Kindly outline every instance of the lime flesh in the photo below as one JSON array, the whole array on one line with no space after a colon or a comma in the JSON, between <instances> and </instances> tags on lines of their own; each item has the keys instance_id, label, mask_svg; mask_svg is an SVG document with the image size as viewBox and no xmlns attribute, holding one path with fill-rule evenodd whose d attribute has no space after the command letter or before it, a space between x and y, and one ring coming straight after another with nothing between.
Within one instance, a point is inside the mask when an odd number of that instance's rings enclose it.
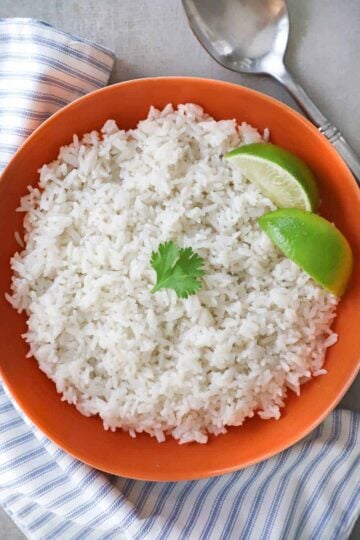
<instances>
[{"instance_id":1,"label":"lime flesh","mask_svg":"<svg viewBox=\"0 0 360 540\"><path fill-rule=\"evenodd\" d=\"M296 208L308 211L312 211L317 207L319 198L316 182L313 173L309 168L299 157L280 147L269 143L253 143L233 150L225 155L233 168L239 168L245 177L259 189L263 195L267 197L279 208Z\"/></svg>"},{"instance_id":2,"label":"lime flesh","mask_svg":"<svg viewBox=\"0 0 360 540\"><path fill-rule=\"evenodd\" d=\"M296 209L280 209L261 216L258 221L263 230L277 247L290 259L299 266L317 282L327 290L339 297L344 293L352 270L353 258L351 249L345 237L333 224L318 215Z\"/></svg>"}]
</instances>

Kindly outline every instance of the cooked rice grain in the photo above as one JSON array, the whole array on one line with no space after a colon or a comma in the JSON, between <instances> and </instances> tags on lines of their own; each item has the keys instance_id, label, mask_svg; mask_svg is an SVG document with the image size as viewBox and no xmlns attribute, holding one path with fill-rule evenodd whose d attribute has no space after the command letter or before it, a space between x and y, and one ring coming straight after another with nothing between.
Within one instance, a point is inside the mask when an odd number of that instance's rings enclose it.
<instances>
[{"instance_id":1,"label":"cooked rice grain","mask_svg":"<svg viewBox=\"0 0 360 540\"><path fill-rule=\"evenodd\" d=\"M192 441L207 442L208 433L223 434L229 425L241 425L246 417L279 418L288 387L299 394L301 383L321 372L326 349L337 339L330 328L335 313L336 299L280 253L258 226L257 217L275 208L273 204L222 159L224 153L240 144L262 141L258 131L245 124L239 126L232 120L215 121L198 106L189 103L174 110L170 104L162 111L151 108L148 117L133 130L120 131L113 120L106 121L101 133L93 132L61 149L57 160L41 168L39 188L29 188L29 194L22 198L19 210L25 212L25 249L10 260L13 272L11 303L13 307L28 314L28 329L25 338L40 367L55 383L58 391L84 415L100 415L106 429L124 428L132 435L145 431L162 442L167 431L182 443ZM204 259L206 272L201 292L185 300L177 298L172 289L150 294L156 275L149 263L151 253L160 243L172 239L181 246L190 246Z\"/></svg>"}]
</instances>

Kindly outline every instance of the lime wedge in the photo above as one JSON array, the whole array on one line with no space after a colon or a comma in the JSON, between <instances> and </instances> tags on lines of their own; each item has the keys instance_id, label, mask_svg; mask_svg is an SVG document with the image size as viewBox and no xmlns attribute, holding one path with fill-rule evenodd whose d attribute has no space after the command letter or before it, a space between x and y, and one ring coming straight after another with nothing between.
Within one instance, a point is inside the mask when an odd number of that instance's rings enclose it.
<instances>
[{"instance_id":1,"label":"lime wedge","mask_svg":"<svg viewBox=\"0 0 360 540\"><path fill-rule=\"evenodd\" d=\"M258 221L263 230L277 247L290 259L298 265L316 281L327 290L339 297L344 293L348 281L352 270L353 258L351 249L345 237L333 224L318 215L296 209L282 209L262 215Z\"/></svg>"},{"instance_id":2,"label":"lime wedge","mask_svg":"<svg viewBox=\"0 0 360 540\"><path fill-rule=\"evenodd\" d=\"M256 185L263 195L267 197L279 208L297 208L302 210L311 211L315 209L318 203L318 191L314 176L310 169L300 158L288 151L278 146L268 143L255 143L240 147L229 152L225 156L234 168L239 168L245 177L251 182Z\"/></svg>"}]
</instances>

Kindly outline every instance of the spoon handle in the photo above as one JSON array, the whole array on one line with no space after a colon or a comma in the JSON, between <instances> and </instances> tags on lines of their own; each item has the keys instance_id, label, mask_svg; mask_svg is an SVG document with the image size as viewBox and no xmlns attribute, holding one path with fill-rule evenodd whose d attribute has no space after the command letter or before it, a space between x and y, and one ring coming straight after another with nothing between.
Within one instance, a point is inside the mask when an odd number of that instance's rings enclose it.
<instances>
[{"instance_id":1,"label":"spoon handle","mask_svg":"<svg viewBox=\"0 0 360 540\"><path fill-rule=\"evenodd\" d=\"M271 73L288 91L300 107L317 127L319 130L337 150L352 171L358 184L360 185L360 159L352 148L347 142L338 129L330 123L314 103L308 95L287 70L284 65L282 70Z\"/></svg>"}]
</instances>

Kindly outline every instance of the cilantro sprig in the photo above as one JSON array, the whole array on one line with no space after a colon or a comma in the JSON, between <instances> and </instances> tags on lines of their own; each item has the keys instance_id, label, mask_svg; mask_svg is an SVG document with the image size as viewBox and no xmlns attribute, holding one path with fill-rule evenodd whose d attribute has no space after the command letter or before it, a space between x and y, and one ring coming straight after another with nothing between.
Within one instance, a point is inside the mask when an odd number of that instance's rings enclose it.
<instances>
[{"instance_id":1,"label":"cilantro sprig","mask_svg":"<svg viewBox=\"0 0 360 540\"><path fill-rule=\"evenodd\" d=\"M151 290L152 294L160 289L165 288L170 288L174 290L179 298L185 298L196 293L202 286L201 278L205 273L203 269L204 261L200 256L193 252L192 247L180 248L172 241L165 242L167 243L160 244L157 251L152 252L151 261L151 265L155 271L157 276L156 284Z\"/></svg>"}]
</instances>

